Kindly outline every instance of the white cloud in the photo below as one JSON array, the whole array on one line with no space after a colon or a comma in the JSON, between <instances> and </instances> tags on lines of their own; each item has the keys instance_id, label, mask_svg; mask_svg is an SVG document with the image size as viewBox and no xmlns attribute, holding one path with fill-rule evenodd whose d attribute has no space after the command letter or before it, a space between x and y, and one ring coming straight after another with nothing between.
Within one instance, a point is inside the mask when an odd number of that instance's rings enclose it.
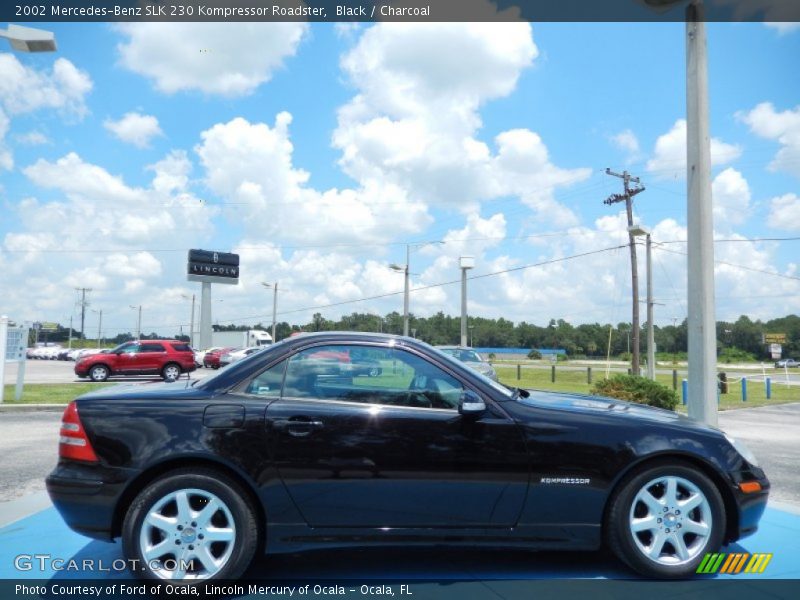
<instances>
[{"instance_id":1,"label":"white cloud","mask_svg":"<svg viewBox=\"0 0 800 600\"><path fill-rule=\"evenodd\" d=\"M0 105L11 115L27 113L45 108L52 108L67 114L72 114L81 117L86 114L85 96L91 91L93 84L88 74L80 70L69 60L62 58L56 59L50 72L37 70L23 65L14 55L2 53L0 57Z\"/></svg>"},{"instance_id":2,"label":"white cloud","mask_svg":"<svg viewBox=\"0 0 800 600\"><path fill-rule=\"evenodd\" d=\"M764 24L768 27L777 31L780 36L785 35L800 30L800 23L796 22L767 22Z\"/></svg>"},{"instance_id":3,"label":"white cloud","mask_svg":"<svg viewBox=\"0 0 800 600\"><path fill-rule=\"evenodd\" d=\"M749 216L751 192L747 181L739 171L729 167L717 175L712 182L713 213L716 227L728 227L746 222Z\"/></svg>"},{"instance_id":4,"label":"white cloud","mask_svg":"<svg viewBox=\"0 0 800 600\"><path fill-rule=\"evenodd\" d=\"M773 198L770 202L770 210L768 218L768 224L771 228L791 231L800 231L800 197L793 193L789 193L782 196Z\"/></svg>"},{"instance_id":5,"label":"white cloud","mask_svg":"<svg viewBox=\"0 0 800 600\"><path fill-rule=\"evenodd\" d=\"M0 53L0 170L12 170L14 163L12 151L5 145L5 138L10 128L10 117L45 109L54 109L64 116L76 116L80 119L88 112L85 103L85 97L91 91L92 83L88 75L78 69L69 61L63 58L56 59L50 71L34 69L24 65L14 56L8 53ZM32 144L43 143L42 137L37 137L34 131L26 136L18 136L19 142Z\"/></svg>"},{"instance_id":6,"label":"white cloud","mask_svg":"<svg viewBox=\"0 0 800 600\"><path fill-rule=\"evenodd\" d=\"M104 122L104 127L120 140L140 148L149 147L152 137L164 135L158 123L157 118L151 115L145 115L135 112L128 112L123 117L116 121L108 119Z\"/></svg>"},{"instance_id":7,"label":"white cloud","mask_svg":"<svg viewBox=\"0 0 800 600\"><path fill-rule=\"evenodd\" d=\"M653 157L647 162L646 169L658 178L663 179L676 177L685 178L687 155L687 124L685 119L678 119L673 126L670 131L658 137L655 145ZM711 162L712 166L722 165L736 160L742 154L742 149L739 145L728 144L716 138L711 138L710 146Z\"/></svg>"},{"instance_id":8,"label":"white cloud","mask_svg":"<svg viewBox=\"0 0 800 600\"><path fill-rule=\"evenodd\" d=\"M150 79L159 91L170 94L182 91L200 91L204 93L232 97L250 94L260 85L270 80L275 72L283 66L285 60L295 54L308 26L304 23L187 23L160 22L156 23L120 23L116 27L126 40L118 45L121 65Z\"/></svg>"},{"instance_id":9,"label":"white cloud","mask_svg":"<svg viewBox=\"0 0 800 600\"><path fill-rule=\"evenodd\" d=\"M770 166L771 170L783 170L800 178L800 105L793 110L776 111L772 103L765 102L758 105L747 113L741 112L737 114L738 118L750 127L750 130L758 136L778 142L781 146Z\"/></svg>"},{"instance_id":10,"label":"white cloud","mask_svg":"<svg viewBox=\"0 0 800 600\"><path fill-rule=\"evenodd\" d=\"M37 130L34 130L21 134L14 135L14 139L21 144L29 146L35 146L44 145L52 143L50 139L43 133Z\"/></svg>"},{"instance_id":11,"label":"white cloud","mask_svg":"<svg viewBox=\"0 0 800 600\"><path fill-rule=\"evenodd\" d=\"M367 179L356 189L332 189L320 191L308 186L309 174L292 166L293 146L289 137L290 114L284 112L277 115L273 127L263 123L253 124L241 118L213 126L201 134L202 142L195 148L206 171L206 182L211 190L233 205L229 214L241 222L249 234L315 243L337 243L345 236L349 241L385 241L387 230L396 236L418 232L430 222L425 205L411 200L400 186Z\"/></svg>"},{"instance_id":12,"label":"white cloud","mask_svg":"<svg viewBox=\"0 0 800 600\"><path fill-rule=\"evenodd\" d=\"M0 170L11 170L13 167L13 157L10 151L5 146L4 140L9 130L10 120L0 106Z\"/></svg>"},{"instance_id":13,"label":"white cloud","mask_svg":"<svg viewBox=\"0 0 800 600\"><path fill-rule=\"evenodd\" d=\"M639 153L640 147L638 139L632 130L626 129L615 135L611 136L610 140L616 147L630 154L634 155Z\"/></svg>"},{"instance_id":14,"label":"white cloud","mask_svg":"<svg viewBox=\"0 0 800 600\"><path fill-rule=\"evenodd\" d=\"M534 132L518 129L500 133L495 138L496 153L476 136L481 124L479 108L487 102L511 94L524 70L532 65L538 54L529 23L439 23L435 24L385 23L369 27L340 63L356 90L354 97L340 109L332 144L343 152L339 162L344 171L358 180L372 179L397 185L431 204L443 203L458 207L467 214L475 211L481 202L506 195L520 196L533 210L563 222L575 222L570 210L555 204L556 189L587 178L589 169L564 169L552 164L543 140Z\"/></svg>"}]
</instances>

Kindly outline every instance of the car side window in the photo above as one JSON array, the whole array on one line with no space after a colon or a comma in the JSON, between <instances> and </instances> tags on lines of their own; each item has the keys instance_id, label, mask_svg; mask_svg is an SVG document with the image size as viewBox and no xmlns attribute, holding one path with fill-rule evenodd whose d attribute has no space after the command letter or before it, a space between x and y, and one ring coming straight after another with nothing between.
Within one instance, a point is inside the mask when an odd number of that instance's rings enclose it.
<instances>
[{"instance_id":1,"label":"car side window","mask_svg":"<svg viewBox=\"0 0 800 600\"><path fill-rule=\"evenodd\" d=\"M283 360L257 375L248 385L245 391L246 393L264 397L276 398L280 397L287 360Z\"/></svg>"},{"instance_id":2,"label":"car side window","mask_svg":"<svg viewBox=\"0 0 800 600\"><path fill-rule=\"evenodd\" d=\"M144 343L140 345L138 352L165 352L165 349L163 345L158 343Z\"/></svg>"},{"instance_id":3,"label":"car side window","mask_svg":"<svg viewBox=\"0 0 800 600\"><path fill-rule=\"evenodd\" d=\"M282 395L287 397L329 400L422 408L456 410L464 388L458 380L427 360L400 349L357 345L328 345L310 348L300 351L289 359Z\"/></svg>"},{"instance_id":4,"label":"car side window","mask_svg":"<svg viewBox=\"0 0 800 600\"><path fill-rule=\"evenodd\" d=\"M136 343L131 343L130 345L120 348L119 352L123 354L134 354L140 351L140 345Z\"/></svg>"}]
</instances>

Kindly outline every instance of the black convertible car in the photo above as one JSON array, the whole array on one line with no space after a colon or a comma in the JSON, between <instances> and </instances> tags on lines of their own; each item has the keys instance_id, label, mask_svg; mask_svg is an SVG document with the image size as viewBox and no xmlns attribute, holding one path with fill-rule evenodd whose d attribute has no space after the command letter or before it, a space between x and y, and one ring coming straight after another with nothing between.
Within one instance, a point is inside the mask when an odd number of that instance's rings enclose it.
<instances>
[{"instance_id":1,"label":"black convertible car","mask_svg":"<svg viewBox=\"0 0 800 600\"><path fill-rule=\"evenodd\" d=\"M673 578L691 576L706 553L754 532L766 504L769 482L747 449L718 430L669 412L597 397L510 389L486 378L455 359L413 339L376 334L328 333L292 337L202 380L107 388L78 398L65 410L61 431L59 464L46 480L50 496L70 528L88 536L108 540L121 537L124 553L139 575L190 584L200 580L238 578L258 551L287 552L313 548L376 545L463 544L537 549L594 550L605 542L621 560L646 577ZM355 377L330 366L342 355L380 362L381 372L376 377Z\"/></svg>"}]
</instances>

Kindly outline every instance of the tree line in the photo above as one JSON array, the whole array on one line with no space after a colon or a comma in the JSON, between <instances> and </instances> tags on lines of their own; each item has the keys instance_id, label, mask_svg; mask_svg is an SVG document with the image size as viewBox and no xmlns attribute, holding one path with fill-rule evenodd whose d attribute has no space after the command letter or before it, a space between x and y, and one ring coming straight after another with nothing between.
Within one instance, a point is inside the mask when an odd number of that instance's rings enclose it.
<instances>
[{"instance_id":1,"label":"tree line","mask_svg":"<svg viewBox=\"0 0 800 600\"><path fill-rule=\"evenodd\" d=\"M571 357L602 357L609 353L615 356L629 354L631 350L631 323L622 322L615 325L597 323L573 325L562 319L552 319L544 326L523 321L516 323L503 318L491 319L471 316L468 320L468 344L475 347L524 348L561 348ZM753 320L743 314L734 322L717 321L717 344L721 356L763 358L768 358L768 348L763 342L763 333L785 333L788 341L783 346L783 356L800 356L800 315L791 315L767 321ZM284 321L275 325L278 341L298 331L379 331L400 335L403 330L403 316L395 311L384 316L356 312L337 319L327 319L316 312L309 323L294 326ZM460 340L460 316L452 316L439 312L429 317L409 316L409 331L417 338L435 345L459 344ZM657 351L661 353L682 354L687 352L687 321L653 328ZM255 326L215 326L215 330L242 330L256 328L271 330L271 325L259 324ZM646 347L646 323L640 337L643 353Z\"/></svg>"},{"instance_id":2,"label":"tree line","mask_svg":"<svg viewBox=\"0 0 800 600\"><path fill-rule=\"evenodd\" d=\"M562 319L551 319L547 325L538 325L524 321L516 323L503 318L493 319L471 316L468 320L468 344L475 347L522 348L528 349L547 348L561 348L571 357L603 357L610 351L611 356L622 356L631 353L631 324L624 322L613 324L596 323L573 325ZM768 359L768 348L763 341L763 335L769 333L782 333L787 335L787 343L783 345L783 357L800 358L800 316L794 314L766 321L752 320L743 314L734 322L717 321L717 341L720 357L734 359L741 358ZM296 332L341 331L376 331L401 335L403 328L403 317L397 311L382 315L355 312L337 319L327 319L315 312L310 322L302 324L276 323L276 338L281 340ZM440 311L429 317L409 316L409 330L417 338L435 345L450 345L460 343L460 316L449 316ZM687 353L687 320L680 323L653 327L657 352L677 355ZM271 323L254 325L213 325L215 331L258 329L271 331ZM49 342L66 343L69 329L59 325L56 331L48 332L47 338ZM186 335L150 332L142 335L142 339L168 338L190 340ZM111 345L134 339L133 334L128 332L104 340ZM646 323L641 332L641 352L646 350ZM82 338L80 331L73 331L73 338Z\"/></svg>"}]
</instances>

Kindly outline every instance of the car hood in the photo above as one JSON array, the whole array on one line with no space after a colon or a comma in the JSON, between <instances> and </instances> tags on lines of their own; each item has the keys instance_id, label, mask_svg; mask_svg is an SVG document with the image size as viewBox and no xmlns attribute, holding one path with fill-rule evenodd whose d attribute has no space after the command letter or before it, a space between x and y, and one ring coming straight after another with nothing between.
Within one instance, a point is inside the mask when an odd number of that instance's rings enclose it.
<instances>
[{"instance_id":1,"label":"car hood","mask_svg":"<svg viewBox=\"0 0 800 600\"><path fill-rule=\"evenodd\" d=\"M719 430L703 423L672 411L600 396L596 396L537 390L525 390L530 394L527 398L519 396L518 400L521 404L541 408L559 409L590 414L604 414L613 415L625 419L653 422L664 424L673 424L677 426L719 432Z\"/></svg>"}]
</instances>

